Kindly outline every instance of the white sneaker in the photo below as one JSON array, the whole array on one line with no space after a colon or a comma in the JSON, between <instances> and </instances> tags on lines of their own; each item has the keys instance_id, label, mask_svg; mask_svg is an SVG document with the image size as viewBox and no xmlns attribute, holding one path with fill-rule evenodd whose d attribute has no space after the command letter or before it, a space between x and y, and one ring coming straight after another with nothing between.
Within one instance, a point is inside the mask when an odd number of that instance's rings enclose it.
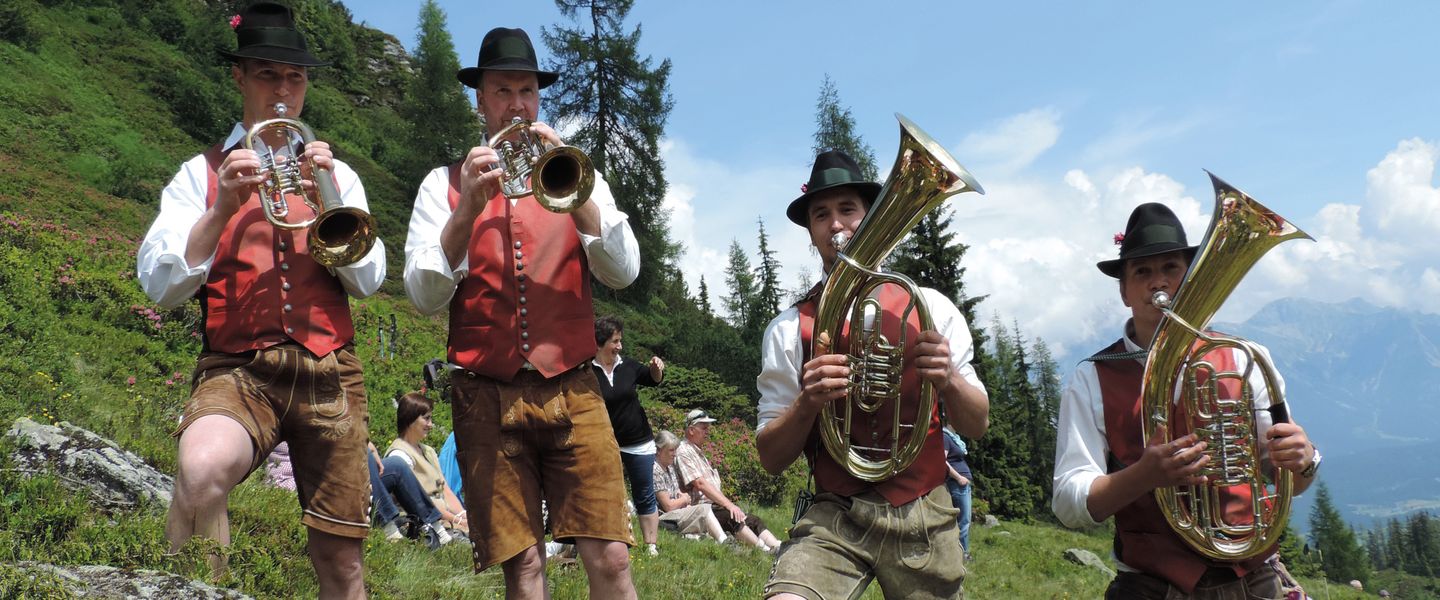
<instances>
[{"instance_id":1,"label":"white sneaker","mask_svg":"<svg viewBox=\"0 0 1440 600\"><path fill-rule=\"evenodd\" d=\"M403 539L404 535L398 528L394 521L392 521L385 524L382 529L385 541L397 541Z\"/></svg>"},{"instance_id":2,"label":"white sneaker","mask_svg":"<svg viewBox=\"0 0 1440 600\"><path fill-rule=\"evenodd\" d=\"M445 545L453 541L453 537L451 536L443 525L433 524L427 524L424 527L434 533L436 539L440 545Z\"/></svg>"},{"instance_id":3,"label":"white sneaker","mask_svg":"<svg viewBox=\"0 0 1440 600\"><path fill-rule=\"evenodd\" d=\"M655 544L647 544L646 552L649 556L654 557L658 556L659 554L658 550Z\"/></svg>"}]
</instances>

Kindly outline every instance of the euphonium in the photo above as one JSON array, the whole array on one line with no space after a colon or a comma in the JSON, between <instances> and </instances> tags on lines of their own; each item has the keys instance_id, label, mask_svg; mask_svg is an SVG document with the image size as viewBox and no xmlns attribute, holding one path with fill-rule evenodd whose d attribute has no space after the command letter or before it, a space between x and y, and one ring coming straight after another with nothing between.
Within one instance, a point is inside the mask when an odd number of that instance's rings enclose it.
<instances>
[{"instance_id":1,"label":"euphonium","mask_svg":"<svg viewBox=\"0 0 1440 600\"><path fill-rule=\"evenodd\" d=\"M819 427L824 446L833 459L855 477L868 482L884 481L906 469L917 457L927 436L936 397L932 385L922 380L919 395L922 399L913 423L902 423L899 406L894 406L889 447L878 447L852 443L850 429L859 411L869 415L900 398L904 353L908 340L887 340L880 332L878 303L869 295L884 282L906 287L911 299L901 319L916 313L923 331L935 329L930 312L918 286L903 274L878 272L882 262L923 217L950 196L969 191L985 193L978 183L948 152L904 116L897 114L901 127L900 149L890 175L851 238L843 241L837 233L837 260L828 276L816 312L812 342L812 357L839 351L847 353L851 372L848 392L838 415L834 402L823 407ZM849 348L833 348L848 324ZM867 309L876 316L877 324L865 325Z\"/></svg>"},{"instance_id":2,"label":"euphonium","mask_svg":"<svg viewBox=\"0 0 1440 600\"><path fill-rule=\"evenodd\" d=\"M286 117L287 105L277 102L275 109L278 117L260 122L251 127L244 139L244 148L257 151L266 176L259 189L266 219L275 227L287 230L308 229L307 239L310 256L325 267L345 266L358 261L367 254L376 241L377 229L374 218L364 210L343 205L339 191L329 170L316 166L311 160L309 165L315 184L312 192L302 188L301 160L296 151L293 139L297 136L306 144L316 141L313 133L304 123ZM287 194L299 196L315 214L311 219L294 223L285 220L290 211Z\"/></svg>"},{"instance_id":3,"label":"euphonium","mask_svg":"<svg viewBox=\"0 0 1440 600\"><path fill-rule=\"evenodd\" d=\"M487 141L487 145L496 151L506 175L502 183L502 191L507 199L517 199L533 195L543 208L556 213L571 213L588 201L594 186L594 169L588 156L576 147L565 145L547 148L542 137L530 133L533 122L515 116L511 122Z\"/></svg>"},{"instance_id":4,"label":"euphonium","mask_svg":"<svg viewBox=\"0 0 1440 600\"><path fill-rule=\"evenodd\" d=\"M1275 423L1289 421L1277 372L1254 342L1203 330L1250 268L1268 251L1284 241L1311 236L1252 198L1211 174L1217 202L1211 223L1173 300L1164 292L1157 292L1151 302L1165 314L1150 347L1142 386L1144 434L1147 446L1165 425L1165 442L1178 435L1175 425L1188 418L1197 437L1208 444L1209 463L1199 473L1207 478L1205 485L1156 488L1154 493L1160 508L1176 533L1198 552L1215 560L1238 561L1257 556L1275 544L1286 528L1293 488L1293 474L1280 468L1269 478L1261 466L1260 439L1253 406L1255 392L1248 383L1252 370L1258 368L1270 395L1269 411ZM1221 488L1248 485L1252 497L1245 518L1233 523L1223 512ZM1240 372L1219 372L1205 357L1209 352L1231 347L1245 358ZM1228 398L1219 381L1238 380L1239 398Z\"/></svg>"}]
</instances>

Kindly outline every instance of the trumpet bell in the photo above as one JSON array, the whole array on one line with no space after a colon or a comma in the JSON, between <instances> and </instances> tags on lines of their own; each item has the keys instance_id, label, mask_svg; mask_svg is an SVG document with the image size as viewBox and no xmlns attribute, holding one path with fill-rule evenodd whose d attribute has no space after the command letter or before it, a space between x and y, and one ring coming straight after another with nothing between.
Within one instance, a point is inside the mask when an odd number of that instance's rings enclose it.
<instances>
[{"instance_id":1,"label":"trumpet bell","mask_svg":"<svg viewBox=\"0 0 1440 600\"><path fill-rule=\"evenodd\" d=\"M556 213L570 213L584 205L593 191L595 177L592 162L584 152L573 146L563 145L546 149L542 139L530 132L532 122L516 116L508 125L489 139L486 145L494 149L500 157L500 164L506 171L506 176L502 183L502 190L506 198L517 199L533 196L543 208Z\"/></svg>"}]
</instances>

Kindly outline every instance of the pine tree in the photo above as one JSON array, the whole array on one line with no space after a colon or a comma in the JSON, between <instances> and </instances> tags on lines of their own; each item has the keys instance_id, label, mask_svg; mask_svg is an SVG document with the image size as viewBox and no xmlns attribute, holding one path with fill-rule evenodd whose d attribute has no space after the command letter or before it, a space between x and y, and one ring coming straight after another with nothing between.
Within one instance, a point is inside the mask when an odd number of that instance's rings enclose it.
<instances>
[{"instance_id":1,"label":"pine tree","mask_svg":"<svg viewBox=\"0 0 1440 600\"><path fill-rule=\"evenodd\" d=\"M1362 584L1368 583L1370 572L1367 559L1353 531L1344 521L1332 500L1327 486L1322 482L1317 484L1316 498L1309 520L1311 541L1323 552L1322 563L1325 576L1332 581L1345 582L1358 579Z\"/></svg>"},{"instance_id":2,"label":"pine tree","mask_svg":"<svg viewBox=\"0 0 1440 600\"><path fill-rule=\"evenodd\" d=\"M1406 525L1406 537L1412 558L1411 567L1411 574L1427 577L1435 577L1440 570L1440 555L1437 555L1437 542L1434 522L1428 513L1420 512L1410 516Z\"/></svg>"},{"instance_id":3,"label":"pine tree","mask_svg":"<svg viewBox=\"0 0 1440 600\"><path fill-rule=\"evenodd\" d=\"M828 73L824 78L816 106L816 121L817 129L814 135L813 156L829 150L841 150L851 156L859 164L863 177L873 181L879 177L874 152L855 130L855 121L849 108L842 105L840 101L838 91Z\"/></svg>"},{"instance_id":4,"label":"pine tree","mask_svg":"<svg viewBox=\"0 0 1440 600\"><path fill-rule=\"evenodd\" d=\"M969 460L976 482L975 493L988 502L993 513L1004 518L1027 520L1042 511L1047 498L1035 476L1036 458L1028 425L1029 411L1026 399L1034 395L1027 377L1031 366L1024 358L1023 348L1017 347L1019 332L1013 335L996 320L991 327L995 349L988 357L982 380L989 394L990 408L990 426L985 436L973 442Z\"/></svg>"},{"instance_id":5,"label":"pine tree","mask_svg":"<svg viewBox=\"0 0 1440 600\"><path fill-rule=\"evenodd\" d=\"M739 332L743 341L749 344L756 326L752 319L758 296L754 276L749 259L737 241L732 240L726 274L729 294L723 302L730 322ZM759 335L754 335L753 340L758 344Z\"/></svg>"},{"instance_id":6,"label":"pine tree","mask_svg":"<svg viewBox=\"0 0 1440 600\"><path fill-rule=\"evenodd\" d=\"M1052 493L1058 413L1061 391L1061 383L1058 367L1043 339L1037 337L1033 343L1034 367L1031 378L1036 419L1030 425L1032 431L1034 462L1037 467L1035 477L1042 490L1042 498L1050 498ZM1052 514L1041 507L1039 514Z\"/></svg>"},{"instance_id":7,"label":"pine tree","mask_svg":"<svg viewBox=\"0 0 1440 600\"><path fill-rule=\"evenodd\" d=\"M562 14L578 23L573 27L544 28L541 34L552 55L548 68L561 74L559 81L548 90L547 104L551 121L574 132L569 142L585 151L610 185L619 209L627 214L645 263L636 281L617 295L640 304L680 278L675 262L681 249L668 237L668 214L661 206L667 187L658 145L674 102L667 86L672 63L667 59L655 67L649 57L641 58L638 53L641 27L625 32L622 25L634 0L555 0Z\"/></svg>"},{"instance_id":8,"label":"pine tree","mask_svg":"<svg viewBox=\"0 0 1440 600\"><path fill-rule=\"evenodd\" d=\"M436 166L451 163L463 157L470 148L480 144L482 135L474 112L465 95L464 88L454 77L460 67L451 36L447 31L445 14L434 0L427 0L420 9L417 42L412 61L415 73L399 112L409 124L410 143L413 154L406 175L418 181L426 171Z\"/></svg>"},{"instance_id":9,"label":"pine tree","mask_svg":"<svg viewBox=\"0 0 1440 600\"><path fill-rule=\"evenodd\" d=\"M1398 518L1393 517L1386 523L1386 555L1390 557L1389 568L1408 573L1413 573L1412 565L1413 559L1402 524Z\"/></svg>"},{"instance_id":10,"label":"pine tree","mask_svg":"<svg viewBox=\"0 0 1440 600\"><path fill-rule=\"evenodd\" d=\"M796 287L790 289L787 294L790 303L797 302L805 296L816 284L814 273L809 266L801 266L796 275Z\"/></svg>"},{"instance_id":11,"label":"pine tree","mask_svg":"<svg viewBox=\"0 0 1440 600\"><path fill-rule=\"evenodd\" d=\"M779 281L780 264L776 256L776 252L769 247L768 236L765 229L763 219L757 218L759 253L759 263L756 273L759 285L754 317L761 323L766 323L779 312L783 293Z\"/></svg>"},{"instance_id":12,"label":"pine tree","mask_svg":"<svg viewBox=\"0 0 1440 600\"><path fill-rule=\"evenodd\" d=\"M971 297L966 295L963 279L966 269L960 265L969 247L954 240L954 234L949 231L952 218L951 208L943 205L925 215L887 262L887 269L907 275L919 285L935 289L957 304L969 327L974 348L972 363L979 369L985 363L984 354L987 343L986 335L977 322L976 307L986 296Z\"/></svg>"},{"instance_id":13,"label":"pine tree","mask_svg":"<svg viewBox=\"0 0 1440 600\"><path fill-rule=\"evenodd\" d=\"M1371 568L1378 571L1389 568L1388 563L1388 558L1385 552L1384 529L1373 529L1366 532L1365 548L1371 560Z\"/></svg>"},{"instance_id":14,"label":"pine tree","mask_svg":"<svg viewBox=\"0 0 1440 600\"><path fill-rule=\"evenodd\" d=\"M709 295L707 284L702 274L699 285L698 305L703 314L710 315L714 314Z\"/></svg>"}]
</instances>

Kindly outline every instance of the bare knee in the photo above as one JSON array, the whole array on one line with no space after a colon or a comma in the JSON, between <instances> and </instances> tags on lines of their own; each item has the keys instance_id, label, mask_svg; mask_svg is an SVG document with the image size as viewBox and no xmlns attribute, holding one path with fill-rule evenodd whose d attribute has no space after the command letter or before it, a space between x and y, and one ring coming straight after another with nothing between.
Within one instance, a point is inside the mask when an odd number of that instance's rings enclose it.
<instances>
[{"instance_id":1,"label":"bare knee","mask_svg":"<svg viewBox=\"0 0 1440 600\"><path fill-rule=\"evenodd\" d=\"M621 576L627 573L630 567L630 560L627 547L624 543L611 541L591 540L591 543L580 545L580 551L582 559L586 564L587 570L597 575L613 579Z\"/></svg>"},{"instance_id":2,"label":"bare knee","mask_svg":"<svg viewBox=\"0 0 1440 600\"><path fill-rule=\"evenodd\" d=\"M507 580L524 580L543 576L545 566L542 552L538 551L534 546L502 563L502 570Z\"/></svg>"},{"instance_id":3,"label":"bare knee","mask_svg":"<svg viewBox=\"0 0 1440 600\"><path fill-rule=\"evenodd\" d=\"M223 501L230 491L248 472L253 458L253 444L244 428L228 417L211 415L199 419L182 433L177 460L176 497L193 505L203 505Z\"/></svg>"}]
</instances>

